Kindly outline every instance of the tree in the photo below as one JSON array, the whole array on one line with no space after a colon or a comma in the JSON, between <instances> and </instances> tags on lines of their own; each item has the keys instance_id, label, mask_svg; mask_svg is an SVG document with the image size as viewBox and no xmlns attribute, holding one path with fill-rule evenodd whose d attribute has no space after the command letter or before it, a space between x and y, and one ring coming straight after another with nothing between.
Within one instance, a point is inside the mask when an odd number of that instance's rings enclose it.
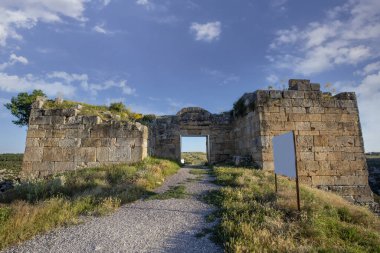
<instances>
[{"instance_id":1,"label":"tree","mask_svg":"<svg viewBox=\"0 0 380 253\"><path fill-rule=\"evenodd\" d=\"M41 90L35 90L30 94L23 92L18 94L17 97L12 97L11 102L3 105L12 112L10 113L19 119L11 121L16 125L20 126L24 126L28 125L29 121L29 117L31 112L32 104L39 96L43 97L47 97L46 96Z\"/></svg>"}]
</instances>

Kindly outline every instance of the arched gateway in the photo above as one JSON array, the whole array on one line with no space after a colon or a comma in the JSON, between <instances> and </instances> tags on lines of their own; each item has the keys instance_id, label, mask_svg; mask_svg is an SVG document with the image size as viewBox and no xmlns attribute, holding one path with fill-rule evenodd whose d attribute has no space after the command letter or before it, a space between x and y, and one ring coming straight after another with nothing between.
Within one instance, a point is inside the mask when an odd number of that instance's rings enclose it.
<instances>
[{"instance_id":1,"label":"arched gateway","mask_svg":"<svg viewBox=\"0 0 380 253\"><path fill-rule=\"evenodd\" d=\"M202 136L206 137L208 160L211 163L220 162L230 158L234 148L233 130L232 121L232 116L230 112L218 114L213 114L199 107L191 107L180 110L176 115L168 116L162 116L156 119L156 121L150 126L149 154L153 156L162 157L178 160L180 160L181 152L181 136Z\"/></svg>"}]
</instances>

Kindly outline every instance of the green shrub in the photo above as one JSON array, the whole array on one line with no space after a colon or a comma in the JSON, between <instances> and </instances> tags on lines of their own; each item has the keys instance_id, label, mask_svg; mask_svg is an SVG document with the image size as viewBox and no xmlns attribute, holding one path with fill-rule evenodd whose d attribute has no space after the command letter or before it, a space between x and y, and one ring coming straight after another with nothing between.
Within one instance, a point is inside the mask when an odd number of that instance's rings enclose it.
<instances>
[{"instance_id":1,"label":"green shrub","mask_svg":"<svg viewBox=\"0 0 380 253\"><path fill-rule=\"evenodd\" d=\"M109 107L110 110L113 111L118 112L122 112L126 110L126 109L125 105L121 102L117 102L119 103L111 103Z\"/></svg>"}]
</instances>

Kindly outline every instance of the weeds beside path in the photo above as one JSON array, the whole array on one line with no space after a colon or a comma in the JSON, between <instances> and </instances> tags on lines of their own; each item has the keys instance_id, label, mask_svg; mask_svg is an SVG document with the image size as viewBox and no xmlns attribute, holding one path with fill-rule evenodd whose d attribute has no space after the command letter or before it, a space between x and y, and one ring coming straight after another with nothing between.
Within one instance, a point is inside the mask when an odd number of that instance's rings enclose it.
<instances>
[{"instance_id":1,"label":"weeds beside path","mask_svg":"<svg viewBox=\"0 0 380 253\"><path fill-rule=\"evenodd\" d=\"M214 229L215 236L223 245L226 252L380 252L380 219L365 208L353 205L336 195L331 193L301 185L301 212L297 212L295 197L295 183L290 181L283 177L279 177L279 191L277 195L274 190L274 176L272 172L252 169L225 167L214 168L217 183L223 186L220 190L210 193L207 197L208 202L212 203L219 207L219 211L214 214L222 220Z\"/></svg>"},{"instance_id":2,"label":"weeds beside path","mask_svg":"<svg viewBox=\"0 0 380 253\"><path fill-rule=\"evenodd\" d=\"M116 210L122 205L136 200L149 193L163 182L165 178L177 172L179 168L178 164L170 161L152 158L148 158L143 161L132 165L116 165L99 168L87 169L66 173L42 180L35 181L22 184L0 195L0 250L6 247L29 239L38 234L42 234L57 227L81 223L84 216L97 216L107 214Z\"/></svg>"},{"instance_id":3,"label":"weeds beside path","mask_svg":"<svg viewBox=\"0 0 380 253\"><path fill-rule=\"evenodd\" d=\"M201 173L202 178L197 175L190 174L190 168L182 168L177 173L166 180L163 185L155 190L155 197L147 198L123 206L116 212L108 216L91 218L83 224L62 228L35 238L17 247L9 249L4 252L91 252L95 251L104 252L205 252L209 253L222 251L221 249L210 241L207 236L197 237L196 235L213 225L205 221L205 216L213 212L213 207L201 201L199 196L217 187L210 182L209 175ZM176 194L167 193L174 190Z\"/></svg>"}]
</instances>

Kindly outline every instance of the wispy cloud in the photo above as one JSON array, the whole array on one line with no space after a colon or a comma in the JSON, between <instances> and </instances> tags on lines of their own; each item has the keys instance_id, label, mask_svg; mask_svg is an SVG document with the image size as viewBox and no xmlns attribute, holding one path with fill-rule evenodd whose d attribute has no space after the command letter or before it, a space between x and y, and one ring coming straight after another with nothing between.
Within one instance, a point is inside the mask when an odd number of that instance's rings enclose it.
<instances>
[{"instance_id":1,"label":"wispy cloud","mask_svg":"<svg viewBox=\"0 0 380 253\"><path fill-rule=\"evenodd\" d=\"M97 32L98 33L105 34L109 34L109 32L105 29L104 25L105 27L104 23L96 25L93 27L93 31Z\"/></svg>"},{"instance_id":2,"label":"wispy cloud","mask_svg":"<svg viewBox=\"0 0 380 253\"><path fill-rule=\"evenodd\" d=\"M376 61L378 62L373 62L368 64L361 70L356 71L355 74L361 75L365 76L366 75L372 74L378 71L380 71L380 61Z\"/></svg>"},{"instance_id":3,"label":"wispy cloud","mask_svg":"<svg viewBox=\"0 0 380 253\"><path fill-rule=\"evenodd\" d=\"M20 40L22 37L17 30L22 29L30 29L37 25L38 22L53 23L61 22L63 17L71 18L78 21L82 22L86 20L83 15L85 8L85 4L86 0L69 0L43 1L26 0L22 1L0 1L0 46L5 46L9 38Z\"/></svg>"},{"instance_id":4,"label":"wispy cloud","mask_svg":"<svg viewBox=\"0 0 380 253\"><path fill-rule=\"evenodd\" d=\"M221 30L221 22L219 21L214 21L216 22L211 22L203 24L197 23L192 23L190 27L190 31L195 35L195 40L200 41L211 42L219 39L222 31Z\"/></svg>"},{"instance_id":5,"label":"wispy cloud","mask_svg":"<svg viewBox=\"0 0 380 253\"><path fill-rule=\"evenodd\" d=\"M378 113L380 106L380 69L378 71L372 74L365 76L361 82L357 85L353 82L346 84L343 82L334 83L334 85L338 91L352 91L356 92L358 99L362 129L366 151L368 152L373 151L378 151L378 141L380 138L380 133L378 127L380 124L380 114Z\"/></svg>"},{"instance_id":6,"label":"wispy cloud","mask_svg":"<svg viewBox=\"0 0 380 253\"><path fill-rule=\"evenodd\" d=\"M358 82L335 82L333 87L340 91L355 91L358 97L359 106L364 138L367 151L375 151L380 137L378 129L380 122L380 115L377 110L380 106L380 64L379 58L380 54L380 11L380 0L348 0L347 2L327 11L325 16L321 20L309 23L305 27L293 26L276 32L276 37L270 46L271 54L266 57L274 67L285 69L296 74L302 74L307 76L328 71L340 66L349 66L357 67L365 65L353 73L357 76L362 76L362 80Z\"/></svg>"},{"instance_id":7,"label":"wispy cloud","mask_svg":"<svg viewBox=\"0 0 380 253\"><path fill-rule=\"evenodd\" d=\"M276 37L270 47L273 53L271 56L274 64L278 67L291 69L297 73L307 75L333 69L334 67L342 65L355 65L374 58L380 56L380 44L375 42L380 40L380 2L376 0L366 0L362 1L352 0L345 4L328 11L323 20L309 23L303 28L293 26L287 29L280 30L276 32Z\"/></svg>"},{"instance_id":8,"label":"wispy cloud","mask_svg":"<svg viewBox=\"0 0 380 253\"><path fill-rule=\"evenodd\" d=\"M232 83L236 83L240 81L240 77L238 75L230 73L226 73L219 70L205 68L201 70L203 73L209 76L219 85L224 86L222 85L227 85Z\"/></svg>"},{"instance_id":9,"label":"wispy cloud","mask_svg":"<svg viewBox=\"0 0 380 253\"><path fill-rule=\"evenodd\" d=\"M282 11L280 12L286 11L287 7L286 9L286 5L288 1L289 0L271 0L270 3L273 8L278 11Z\"/></svg>"},{"instance_id":10,"label":"wispy cloud","mask_svg":"<svg viewBox=\"0 0 380 253\"><path fill-rule=\"evenodd\" d=\"M52 72L42 76L37 76L32 74L28 74L24 76L12 75L0 72L0 91L13 93L30 91L36 89L41 89L49 96L56 96L62 93L65 97L74 98L79 90L89 92L92 96L96 96L98 92L113 89L118 89L122 94L129 95L136 95L136 90L129 85L126 80L106 80L99 83L91 82L87 74L74 74L61 71Z\"/></svg>"},{"instance_id":11,"label":"wispy cloud","mask_svg":"<svg viewBox=\"0 0 380 253\"><path fill-rule=\"evenodd\" d=\"M136 4L144 7L148 10L154 9L154 5L155 6L150 0L136 0Z\"/></svg>"},{"instance_id":12,"label":"wispy cloud","mask_svg":"<svg viewBox=\"0 0 380 253\"><path fill-rule=\"evenodd\" d=\"M55 81L48 81L43 78L37 77L31 74L25 76L9 75L5 73L0 73L0 90L13 93L30 91L36 89L40 89L44 91L47 95L51 96L55 96L59 93L63 94L70 97L74 96L76 90L75 86L63 82Z\"/></svg>"},{"instance_id":13,"label":"wispy cloud","mask_svg":"<svg viewBox=\"0 0 380 253\"><path fill-rule=\"evenodd\" d=\"M22 56L18 56L14 54L11 54L8 61L0 64L0 71L5 69L18 63L25 65L29 64L28 63L28 59Z\"/></svg>"}]
</instances>

